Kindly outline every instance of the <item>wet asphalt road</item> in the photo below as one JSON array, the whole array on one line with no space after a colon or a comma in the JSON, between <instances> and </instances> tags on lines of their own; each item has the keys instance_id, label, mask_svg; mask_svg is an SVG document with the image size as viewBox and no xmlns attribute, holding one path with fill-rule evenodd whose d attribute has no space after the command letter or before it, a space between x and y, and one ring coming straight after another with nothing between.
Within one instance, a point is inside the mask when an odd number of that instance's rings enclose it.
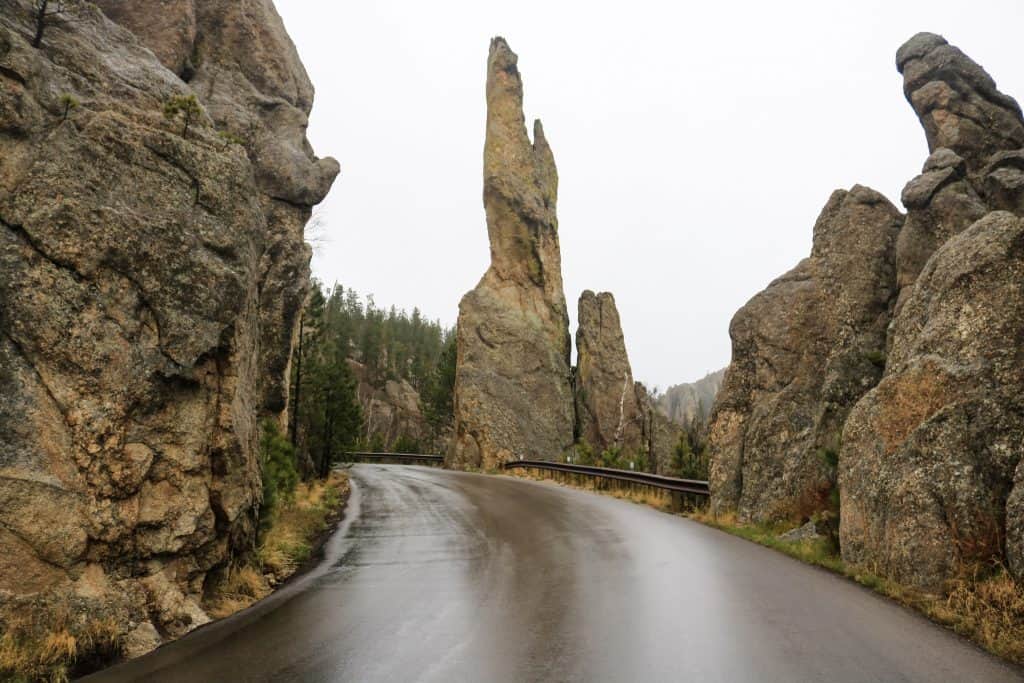
<instances>
[{"instance_id":1,"label":"wet asphalt road","mask_svg":"<svg viewBox=\"0 0 1024 683\"><path fill-rule=\"evenodd\" d=\"M644 506L550 484L416 467L359 465L351 470L355 485L346 521L329 543L322 566L248 611L204 628L145 657L90 677L88 681L438 681L826 681L833 683L852 681L1020 681L1022 674L922 618L847 581L748 542Z\"/></svg>"}]
</instances>

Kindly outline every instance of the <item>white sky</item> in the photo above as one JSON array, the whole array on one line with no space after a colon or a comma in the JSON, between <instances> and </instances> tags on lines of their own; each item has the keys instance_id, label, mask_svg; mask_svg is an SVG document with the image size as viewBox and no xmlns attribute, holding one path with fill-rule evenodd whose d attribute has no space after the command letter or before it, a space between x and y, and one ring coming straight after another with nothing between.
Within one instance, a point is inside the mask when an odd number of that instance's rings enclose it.
<instances>
[{"instance_id":1,"label":"white sky","mask_svg":"<svg viewBox=\"0 0 1024 683\"><path fill-rule=\"evenodd\" d=\"M490 262L481 196L485 69L489 38L502 34L517 54L525 88L527 121L541 117L558 166L560 235L566 295L575 330L576 300L583 289L612 291L616 296L635 377L662 389L725 366L731 356L727 325L738 307L809 253L813 221L833 189L860 183L878 189L898 205L901 187L918 172L927 154L923 133L903 95L894 60L896 48L917 31L939 32L990 71L1004 93L1024 98L1021 36L1024 4L1018 0L961 0L671 3L651 0L624 2L384 0L353 2L275 0L318 92L308 135L319 155L337 157L343 170L321 209L327 237L312 260L315 275L374 295L379 306L420 307L426 316L453 325L461 296L475 285Z\"/></svg>"}]
</instances>

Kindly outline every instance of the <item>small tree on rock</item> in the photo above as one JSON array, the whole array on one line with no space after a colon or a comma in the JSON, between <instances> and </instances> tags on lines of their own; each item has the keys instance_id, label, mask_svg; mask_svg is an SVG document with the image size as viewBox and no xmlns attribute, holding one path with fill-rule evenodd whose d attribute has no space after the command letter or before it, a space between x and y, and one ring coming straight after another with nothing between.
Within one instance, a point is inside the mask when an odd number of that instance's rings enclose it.
<instances>
[{"instance_id":1,"label":"small tree on rock","mask_svg":"<svg viewBox=\"0 0 1024 683\"><path fill-rule=\"evenodd\" d=\"M63 108L63 114L62 121L66 121L71 111L77 108L80 103L74 96L68 93L65 93L60 96L60 103Z\"/></svg>"},{"instance_id":2,"label":"small tree on rock","mask_svg":"<svg viewBox=\"0 0 1024 683\"><path fill-rule=\"evenodd\" d=\"M74 4L74 0L34 0L32 8L32 14L35 25L35 32L31 45L37 49L41 47L44 34L46 28L68 12Z\"/></svg>"},{"instance_id":3,"label":"small tree on rock","mask_svg":"<svg viewBox=\"0 0 1024 683\"><path fill-rule=\"evenodd\" d=\"M201 115L202 110L195 95L191 94L186 96L182 95L173 97L165 103L163 112L166 119L173 121L180 115L183 120L183 127L182 136L186 138L190 125Z\"/></svg>"}]
</instances>

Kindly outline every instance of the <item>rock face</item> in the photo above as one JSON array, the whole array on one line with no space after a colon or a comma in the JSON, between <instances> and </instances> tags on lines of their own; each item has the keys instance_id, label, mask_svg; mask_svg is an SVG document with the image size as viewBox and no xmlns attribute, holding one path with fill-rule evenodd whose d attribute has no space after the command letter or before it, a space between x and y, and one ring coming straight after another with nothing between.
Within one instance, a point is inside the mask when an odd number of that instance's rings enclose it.
<instances>
[{"instance_id":1,"label":"rock face","mask_svg":"<svg viewBox=\"0 0 1024 683\"><path fill-rule=\"evenodd\" d=\"M626 349L619 316L613 295L607 292L597 294L587 289L581 295L578 306L579 325L576 336L577 362L574 378L576 405L577 435L595 449L619 448L638 452L642 449L643 419Z\"/></svg>"},{"instance_id":2,"label":"rock face","mask_svg":"<svg viewBox=\"0 0 1024 683\"><path fill-rule=\"evenodd\" d=\"M722 384L727 369L723 369L710 373L696 382L676 385L669 387L659 399L658 404L659 409L673 422L677 424L687 426L696 422L699 426L706 423L711 414L715 399Z\"/></svg>"},{"instance_id":3,"label":"rock face","mask_svg":"<svg viewBox=\"0 0 1024 683\"><path fill-rule=\"evenodd\" d=\"M896 293L895 242L904 218L880 193L857 185L849 191L835 191L815 223L812 254L754 298L735 315L729 328L734 352L709 425L708 446L712 455L710 479L714 509L735 509L743 520L799 519L825 507L835 482L834 461L845 417L855 401L877 382L881 374L889 315Z\"/></svg>"},{"instance_id":4,"label":"rock face","mask_svg":"<svg viewBox=\"0 0 1024 683\"><path fill-rule=\"evenodd\" d=\"M372 382L365 365L349 358L348 364L357 381L357 394L365 425L364 439L368 442L380 441L386 450L391 450L401 438L420 442L423 447L429 446L430 429L421 409L420 395L408 381L387 379L380 383Z\"/></svg>"},{"instance_id":5,"label":"rock face","mask_svg":"<svg viewBox=\"0 0 1024 683\"><path fill-rule=\"evenodd\" d=\"M285 409L283 385L299 311L305 297L310 250L303 240L302 229L309 217L309 208L324 198L340 169L334 158L316 159L305 136L314 90L271 0L189 0L126 2L119 0L100 0L97 4L115 20L134 32L170 69L181 76L196 93L219 132L228 139L241 142L251 162L263 212L276 228L267 233L268 244L261 255L262 283L259 306L262 323L261 365L267 379L261 399L266 410L279 411Z\"/></svg>"},{"instance_id":6,"label":"rock face","mask_svg":"<svg viewBox=\"0 0 1024 683\"><path fill-rule=\"evenodd\" d=\"M1015 100L999 92L984 70L939 36L920 33L898 50L897 61L906 94L925 130L930 156L901 194L908 213L901 229L899 215L878 196L863 189L835 195L818 221L813 256L752 300L732 321L733 360L716 404L711 429L713 503L719 508L735 508L746 519L801 518L821 509L833 482L832 463L837 447L839 540L844 559L908 584L935 591L972 563L1004 562L1017 577L1024 576L1024 352L1021 342L1024 314L1024 118Z\"/></svg>"},{"instance_id":7,"label":"rock face","mask_svg":"<svg viewBox=\"0 0 1024 683\"><path fill-rule=\"evenodd\" d=\"M534 122L532 143L527 135L522 108L522 84L515 55L502 38L492 40L487 75L487 123L484 156L484 197L492 264L478 285L460 303L457 337L458 356L455 389L455 436L447 459L450 466L490 468L516 457L551 459L559 457L573 443L573 405L569 361L571 346L562 280L556 213L557 177L554 160L539 121Z\"/></svg>"},{"instance_id":8,"label":"rock face","mask_svg":"<svg viewBox=\"0 0 1024 683\"><path fill-rule=\"evenodd\" d=\"M595 453L616 449L637 464L638 469L661 473L670 469L673 450L679 438L679 430L661 414L642 383L634 381L626 349L619 316L613 295L607 292L598 294L586 289L580 297L578 311L578 328L576 336L577 360L574 375L574 383L577 441L584 443Z\"/></svg>"},{"instance_id":9,"label":"rock face","mask_svg":"<svg viewBox=\"0 0 1024 683\"><path fill-rule=\"evenodd\" d=\"M41 49L32 49L28 0L14 0L0 15L0 413L0 620L55 599L92 618L111 618L129 637L135 654L206 620L199 603L208 580L234 556L251 549L260 496L257 418L281 412L294 324L304 292L309 254L301 236L311 205L323 198L338 170L336 161L315 159L303 134L313 91L270 2L102 2L132 33L83 2L72 21L48 27ZM205 110L187 132L161 114L167 100L196 93ZM81 104L72 110L60 101L65 93Z\"/></svg>"},{"instance_id":10,"label":"rock face","mask_svg":"<svg viewBox=\"0 0 1024 683\"><path fill-rule=\"evenodd\" d=\"M1024 471L1021 466L1024 431L1021 391L1024 384L1021 332L1024 327L1024 302L1020 286L1024 261L1024 225L1019 217L1024 209L1024 121L1015 101L996 90L994 82L980 67L939 36L920 33L899 50L896 63L906 79L904 89L925 130L931 154L922 174L908 184L902 196L910 214L898 245L901 285L900 306L889 332L890 349L882 381L857 404L847 420L839 463L841 498L840 538L844 559L867 564L898 580L935 590L966 564L998 558L1018 576L1024 575Z\"/></svg>"}]
</instances>

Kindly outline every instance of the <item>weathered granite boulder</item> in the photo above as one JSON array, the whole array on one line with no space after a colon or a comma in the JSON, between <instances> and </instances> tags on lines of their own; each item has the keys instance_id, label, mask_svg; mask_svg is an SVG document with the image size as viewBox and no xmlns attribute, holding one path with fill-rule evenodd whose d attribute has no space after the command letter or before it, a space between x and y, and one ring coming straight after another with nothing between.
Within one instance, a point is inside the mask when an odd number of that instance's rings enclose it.
<instances>
[{"instance_id":1,"label":"weathered granite boulder","mask_svg":"<svg viewBox=\"0 0 1024 683\"><path fill-rule=\"evenodd\" d=\"M900 581L936 589L966 562L1001 556L1004 536L1011 565L1018 573L1024 568L1024 484L1019 466L1024 452L1024 350L1019 338L1024 325L1024 293L1020 285L1024 276L1024 221L1009 213L995 211L947 241L928 262L898 318L893 322L892 343L884 378L852 411L846 424L840 464L841 543L844 559L869 565Z\"/></svg>"},{"instance_id":2,"label":"weathered granite boulder","mask_svg":"<svg viewBox=\"0 0 1024 683\"><path fill-rule=\"evenodd\" d=\"M619 316L613 295L607 292L597 293L587 290L580 296L578 307L578 327L576 336L577 360L573 378L576 406L576 438L596 453L614 449L635 464L636 468L664 474L671 468L674 448L678 442L680 430L663 415L643 384L633 379Z\"/></svg>"},{"instance_id":3,"label":"weathered granite boulder","mask_svg":"<svg viewBox=\"0 0 1024 683\"><path fill-rule=\"evenodd\" d=\"M732 358L710 422L708 442L712 457L710 475L713 508L737 510L740 519L761 521L787 519L797 521L826 507L835 482L835 457L846 412L880 378L889 315L896 293L895 242L904 218L880 193L857 185L849 191L835 191L816 221L811 255L755 297L734 316L730 328L733 347Z\"/></svg>"},{"instance_id":4,"label":"weathered granite boulder","mask_svg":"<svg viewBox=\"0 0 1024 683\"><path fill-rule=\"evenodd\" d=\"M578 437L597 450L616 448L639 452L642 448L643 419L626 349L619 316L613 295L607 291L597 294L587 289L581 295L578 305L578 327L576 335L577 362L574 377Z\"/></svg>"},{"instance_id":5,"label":"weathered granite boulder","mask_svg":"<svg viewBox=\"0 0 1024 683\"><path fill-rule=\"evenodd\" d=\"M988 208L967 178L966 161L951 150L941 147L927 158L922 173L909 182L903 190L901 199L908 212L906 221L897 241L897 276L900 293L896 314L912 290L912 286L927 261L936 250L951 237L965 229L988 212Z\"/></svg>"},{"instance_id":6,"label":"weathered granite boulder","mask_svg":"<svg viewBox=\"0 0 1024 683\"><path fill-rule=\"evenodd\" d=\"M639 437L640 451L646 455L642 469L658 474L669 475L675 474L675 450L683 433L682 428L663 414L651 393L642 382L635 382L636 401L639 407L641 431Z\"/></svg>"},{"instance_id":7,"label":"weathered granite boulder","mask_svg":"<svg viewBox=\"0 0 1024 683\"><path fill-rule=\"evenodd\" d=\"M1024 123L1016 100L999 92L993 79L978 65L942 37L931 33L918 33L898 49L896 57L897 68L904 77L904 94L916 112L925 132L930 153L945 147L963 158L970 174L977 174L992 155L999 151L1016 150L1024 146Z\"/></svg>"},{"instance_id":8,"label":"weathered granite boulder","mask_svg":"<svg viewBox=\"0 0 1024 683\"><path fill-rule=\"evenodd\" d=\"M139 39L86 2L75 6L73 20L48 27L41 49L32 49L29 0L11 0L0 15L0 519L0 555L16 562L0 561L0 619L57 599L132 632L135 653L157 633L172 638L203 621L200 605L207 576L253 546L260 491L257 418L282 409L293 322L304 291L309 253L302 241L302 225L336 173L337 163L316 161L304 140L304 117L290 116L268 122L261 135L300 143L301 154L282 155L270 164L259 140L234 141L218 134L230 120L220 111L246 112L263 122L275 107L268 75L259 76L262 95L241 86L242 66L259 54L267 75L289 70L288 55L263 42L270 36L287 40L276 14L246 13L249 40L219 41L219 51L199 68L220 70L218 90L197 91L158 61L147 45L173 66L182 54L192 54L194 36L230 30L208 16L216 4L231 13L242 3L208 3L194 15L156 17ZM206 109L187 133L161 113L167 100L196 93ZM124 21L183 8L185 4L153 2L120 3ZM274 170L295 180L289 194L268 180ZM69 110L63 95L73 96L80 105ZM166 33L164 19L183 29ZM297 112L309 99L295 98Z\"/></svg>"},{"instance_id":9,"label":"weathered granite boulder","mask_svg":"<svg viewBox=\"0 0 1024 683\"><path fill-rule=\"evenodd\" d=\"M919 34L898 51L897 63L905 76L905 90L926 131L932 152L922 175L909 183L903 197L910 213L899 243L901 302L889 332L890 351L882 381L857 404L846 423L839 463L841 500L840 537L843 557L910 584L934 590L973 562L1004 561L1017 576L1024 576L1024 476L1021 472L1022 446L1021 390L1023 386L1021 334L1024 322L1021 291L1022 253L1021 191L1024 186L1024 121L1015 100L997 91L993 80L976 64L937 35Z\"/></svg>"},{"instance_id":10,"label":"weathered granite boulder","mask_svg":"<svg viewBox=\"0 0 1024 683\"><path fill-rule=\"evenodd\" d=\"M458 322L454 438L447 460L449 466L490 468L516 457L556 459L573 443L573 402L569 360L571 345L562 280L556 212L557 176L554 160L539 121L534 122L532 143L527 134L522 109L522 84L515 55L501 37L491 41L487 75L487 120L484 156L484 197L492 264L477 286L461 300Z\"/></svg>"}]
</instances>

